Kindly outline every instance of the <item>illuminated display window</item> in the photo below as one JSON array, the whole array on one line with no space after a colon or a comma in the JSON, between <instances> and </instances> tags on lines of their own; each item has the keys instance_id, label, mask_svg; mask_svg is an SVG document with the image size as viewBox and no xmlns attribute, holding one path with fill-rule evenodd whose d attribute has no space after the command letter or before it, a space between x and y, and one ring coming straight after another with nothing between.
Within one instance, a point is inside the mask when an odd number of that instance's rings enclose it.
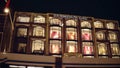
<instances>
[{"instance_id":1,"label":"illuminated display window","mask_svg":"<svg viewBox=\"0 0 120 68\"><path fill-rule=\"evenodd\" d=\"M33 28L33 36L40 36L44 37L45 35L45 29L44 28L40 26L37 26Z\"/></svg>"},{"instance_id":2,"label":"illuminated display window","mask_svg":"<svg viewBox=\"0 0 120 68\"><path fill-rule=\"evenodd\" d=\"M111 49L112 55L120 55L120 51L119 44L111 44Z\"/></svg>"},{"instance_id":3,"label":"illuminated display window","mask_svg":"<svg viewBox=\"0 0 120 68\"><path fill-rule=\"evenodd\" d=\"M43 53L44 51L44 41L42 40L33 40L32 43L32 53Z\"/></svg>"},{"instance_id":4,"label":"illuminated display window","mask_svg":"<svg viewBox=\"0 0 120 68\"><path fill-rule=\"evenodd\" d=\"M76 28L66 28L66 36L67 40L77 40L77 32Z\"/></svg>"},{"instance_id":5,"label":"illuminated display window","mask_svg":"<svg viewBox=\"0 0 120 68\"><path fill-rule=\"evenodd\" d=\"M54 40L50 40L50 53L55 54L60 54L61 52L61 41Z\"/></svg>"},{"instance_id":6,"label":"illuminated display window","mask_svg":"<svg viewBox=\"0 0 120 68\"><path fill-rule=\"evenodd\" d=\"M82 40L92 40L92 33L90 29L82 29Z\"/></svg>"},{"instance_id":7,"label":"illuminated display window","mask_svg":"<svg viewBox=\"0 0 120 68\"><path fill-rule=\"evenodd\" d=\"M17 37L23 37L27 36L27 28L18 28L17 31Z\"/></svg>"},{"instance_id":8,"label":"illuminated display window","mask_svg":"<svg viewBox=\"0 0 120 68\"><path fill-rule=\"evenodd\" d=\"M98 43L100 42L97 43L98 47L98 54L101 55L107 55L107 45L104 43Z\"/></svg>"},{"instance_id":9,"label":"illuminated display window","mask_svg":"<svg viewBox=\"0 0 120 68\"><path fill-rule=\"evenodd\" d=\"M76 23L76 21L74 20L67 20L66 22L66 26L77 26Z\"/></svg>"},{"instance_id":10,"label":"illuminated display window","mask_svg":"<svg viewBox=\"0 0 120 68\"><path fill-rule=\"evenodd\" d=\"M110 31L109 30L108 39L110 42L117 42L118 41L117 34L116 32Z\"/></svg>"},{"instance_id":11,"label":"illuminated display window","mask_svg":"<svg viewBox=\"0 0 120 68\"><path fill-rule=\"evenodd\" d=\"M39 15L39 16L34 17L34 23L45 23L45 17Z\"/></svg>"},{"instance_id":12,"label":"illuminated display window","mask_svg":"<svg viewBox=\"0 0 120 68\"><path fill-rule=\"evenodd\" d=\"M50 38L55 39L61 39L61 27L57 27L53 26L55 27L50 27Z\"/></svg>"},{"instance_id":13,"label":"illuminated display window","mask_svg":"<svg viewBox=\"0 0 120 68\"><path fill-rule=\"evenodd\" d=\"M66 49L68 53L77 53L78 51L78 49L77 42L71 41L67 41L66 45Z\"/></svg>"},{"instance_id":14,"label":"illuminated display window","mask_svg":"<svg viewBox=\"0 0 120 68\"><path fill-rule=\"evenodd\" d=\"M103 23L100 21L95 21L94 23L94 27L97 28L103 28Z\"/></svg>"},{"instance_id":15,"label":"illuminated display window","mask_svg":"<svg viewBox=\"0 0 120 68\"><path fill-rule=\"evenodd\" d=\"M89 21L82 21L81 23L81 27L84 27L91 28L91 25Z\"/></svg>"},{"instance_id":16,"label":"illuminated display window","mask_svg":"<svg viewBox=\"0 0 120 68\"><path fill-rule=\"evenodd\" d=\"M18 52L21 53L25 53L26 49L26 45L28 44L24 43L18 43Z\"/></svg>"},{"instance_id":17,"label":"illuminated display window","mask_svg":"<svg viewBox=\"0 0 120 68\"><path fill-rule=\"evenodd\" d=\"M115 24L113 22L109 22L108 24L107 22L107 28L110 29L115 29Z\"/></svg>"},{"instance_id":18,"label":"illuminated display window","mask_svg":"<svg viewBox=\"0 0 120 68\"><path fill-rule=\"evenodd\" d=\"M18 16L16 20L18 22L30 22L30 17L20 16Z\"/></svg>"},{"instance_id":19,"label":"illuminated display window","mask_svg":"<svg viewBox=\"0 0 120 68\"><path fill-rule=\"evenodd\" d=\"M83 54L88 55L93 54L94 50L93 52L93 43L89 42L82 42L82 48Z\"/></svg>"},{"instance_id":20,"label":"illuminated display window","mask_svg":"<svg viewBox=\"0 0 120 68\"><path fill-rule=\"evenodd\" d=\"M54 24L58 25L62 25L63 24L61 20L56 18L50 17L49 16L49 21L51 25Z\"/></svg>"},{"instance_id":21,"label":"illuminated display window","mask_svg":"<svg viewBox=\"0 0 120 68\"><path fill-rule=\"evenodd\" d=\"M96 39L99 40L105 40L105 32L103 31L97 31L96 34Z\"/></svg>"}]
</instances>

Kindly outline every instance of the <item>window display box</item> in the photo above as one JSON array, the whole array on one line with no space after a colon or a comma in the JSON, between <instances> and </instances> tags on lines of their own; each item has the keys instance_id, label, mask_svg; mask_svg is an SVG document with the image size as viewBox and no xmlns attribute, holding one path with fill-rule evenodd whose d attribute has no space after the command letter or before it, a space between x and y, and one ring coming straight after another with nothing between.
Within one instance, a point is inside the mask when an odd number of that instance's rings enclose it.
<instances>
[{"instance_id":1,"label":"window display box","mask_svg":"<svg viewBox=\"0 0 120 68\"><path fill-rule=\"evenodd\" d=\"M91 28L91 23L88 21L82 21L81 23L81 27Z\"/></svg>"},{"instance_id":2,"label":"window display box","mask_svg":"<svg viewBox=\"0 0 120 68\"><path fill-rule=\"evenodd\" d=\"M49 24L51 25L55 25L62 26L63 24L62 18L59 18L58 16L58 18L51 16L49 18Z\"/></svg>"},{"instance_id":3,"label":"window display box","mask_svg":"<svg viewBox=\"0 0 120 68\"><path fill-rule=\"evenodd\" d=\"M108 40L111 42L118 42L118 38L117 33L113 31L109 31L108 34Z\"/></svg>"},{"instance_id":4,"label":"window display box","mask_svg":"<svg viewBox=\"0 0 120 68\"><path fill-rule=\"evenodd\" d=\"M41 37L45 37L45 28L41 26L35 25L33 25L33 29L32 34L34 36Z\"/></svg>"},{"instance_id":5,"label":"window display box","mask_svg":"<svg viewBox=\"0 0 120 68\"><path fill-rule=\"evenodd\" d=\"M24 37L28 36L28 28L26 27L18 27L17 30L17 37Z\"/></svg>"},{"instance_id":6,"label":"window display box","mask_svg":"<svg viewBox=\"0 0 120 68\"><path fill-rule=\"evenodd\" d=\"M32 14L31 13L21 12L17 12L15 13L16 17L16 20L15 18L16 22L23 23L27 23L31 22L31 18Z\"/></svg>"},{"instance_id":7,"label":"window display box","mask_svg":"<svg viewBox=\"0 0 120 68\"><path fill-rule=\"evenodd\" d=\"M26 48L27 44L25 43L18 43L18 48L17 52L20 53L25 53L26 52Z\"/></svg>"},{"instance_id":8,"label":"window display box","mask_svg":"<svg viewBox=\"0 0 120 68\"><path fill-rule=\"evenodd\" d=\"M83 55L93 55L94 54L93 43L91 42L82 42L82 51Z\"/></svg>"},{"instance_id":9,"label":"window display box","mask_svg":"<svg viewBox=\"0 0 120 68\"><path fill-rule=\"evenodd\" d=\"M61 54L61 41L55 40L50 40L49 51L49 53L54 55L55 54Z\"/></svg>"},{"instance_id":10,"label":"window display box","mask_svg":"<svg viewBox=\"0 0 120 68\"><path fill-rule=\"evenodd\" d=\"M77 20L75 19L67 19L66 22L65 20L66 26L77 27Z\"/></svg>"},{"instance_id":11,"label":"window display box","mask_svg":"<svg viewBox=\"0 0 120 68\"><path fill-rule=\"evenodd\" d=\"M80 30L82 31L82 40L92 40L92 31L89 29L84 29Z\"/></svg>"},{"instance_id":12,"label":"window display box","mask_svg":"<svg viewBox=\"0 0 120 68\"><path fill-rule=\"evenodd\" d=\"M120 45L115 43L111 44L110 43L112 55L120 55Z\"/></svg>"},{"instance_id":13,"label":"window display box","mask_svg":"<svg viewBox=\"0 0 120 68\"><path fill-rule=\"evenodd\" d=\"M102 21L96 20L94 23L94 27L97 28L104 28L104 25Z\"/></svg>"},{"instance_id":14,"label":"window display box","mask_svg":"<svg viewBox=\"0 0 120 68\"><path fill-rule=\"evenodd\" d=\"M45 48L45 41L42 39L32 39L31 43L32 51L33 54L44 54Z\"/></svg>"},{"instance_id":15,"label":"window display box","mask_svg":"<svg viewBox=\"0 0 120 68\"><path fill-rule=\"evenodd\" d=\"M105 43L97 42L98 50L98 55L108 55L107 44Z\"/></svg>"},{"instance_id":16,"label":"window display box","mask_svg":"<svg viewBox=\"0 0 120 68\"><path fill-rule=\"evenodd\" d=\"M50 39L61 39L61 27L53 26L51 27L50 28Z\"/></svg>"},{"instance_id":17,"label":"window display box","mask_svg":"<svg viewBox=\"0 0 120 68\"><path fill-rule=\"evenodd\" d=\"M106 37L105 32L107 31L102 30L100 31L96 31L95 35L96 33L96 40L106 40Z\"/></svg>"},{"instance_id":18,"label":"window display box","mask_svg":"<svg viewBox=\"0 0 120 68\"><path fill-rule=\"evenodd\" d=\"M69 40L77 40L77 29L75 28L66 28L66 39Z\"/></svg>"},{"instance_id":19,"label":"window display box","mask_svg":"<svg viewBox=\"0 0 120 68\"><path fill-rule=\"evenodd\" d=\"M73 41L66 41L66 52L69 53L77 53L78 51L78 47L77 42Z\"/></svg>"},{"instance_id":20,"label":"window display box","mask_svg":"<svg viewBox=\"0 0 120 68\"><path fill-rule=\"evenodd\" d=\"M42 14L38 14L36 12L33 16L34 18L33 19L33 23L37 23L42 24L46 23L46 15Z\"/></svg>"}]
</instances>

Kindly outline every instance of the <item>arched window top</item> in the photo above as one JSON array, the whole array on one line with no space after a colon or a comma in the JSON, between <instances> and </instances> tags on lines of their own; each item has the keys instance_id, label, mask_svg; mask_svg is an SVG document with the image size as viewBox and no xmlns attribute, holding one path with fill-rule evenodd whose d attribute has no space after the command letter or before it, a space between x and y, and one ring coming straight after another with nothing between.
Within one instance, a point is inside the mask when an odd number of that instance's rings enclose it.
<instances>
[{"instance_id":1,"label":"arched window top","mask_svg":"<svg viewBox=\"0 0 120 68\"><path fill-rule=\"evenodd\" d=\"M76 26L76 21L74 20L67 20L66 23L67 26Z\"/></svg>"},{"instance_id":2,"label":"arched window top","mask_svg":"<svg viewBox=\"0 0 120 68\"><path fill-rule=\"evenodd\" d=\"M82 21L81 23L81 27L86 27L91 28L91 25L89 21Z\"/></svg>"}]
</instances>

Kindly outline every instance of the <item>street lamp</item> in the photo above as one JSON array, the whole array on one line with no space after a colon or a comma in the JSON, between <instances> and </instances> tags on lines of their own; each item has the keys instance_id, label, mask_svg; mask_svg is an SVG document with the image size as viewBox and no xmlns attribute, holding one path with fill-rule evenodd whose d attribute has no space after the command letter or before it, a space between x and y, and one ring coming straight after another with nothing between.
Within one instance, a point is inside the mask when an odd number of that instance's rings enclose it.
<instances>
[{"instance_id":1,"label":"street lamp","mask_svg":"<svg viewBox=\"0 0 120 68\"><path fill-rule=\"evenodd\" d=\"M10 12L9 8L5 8L4 11L6 14Z\"/></svg>"},{"instance_id":2,"label":"street lamp","mask_svg":"<svg viewBox=\"0 0 120 68\"><path fill-rule=\"evenodd\" d=\"M7 51L9 51L10 53L12 39L12 36L14 28L13 22L10 10L7 6L5 9L4 7L4 14L5 12L6 16L9 16L9 18L11 26L11 30L9 31L11 31L10 35L10 39L8 48L9 48ZM5 45L4 51L3 54L6 54L6 51L7 46Z\"/></svg>"}]
</instances>

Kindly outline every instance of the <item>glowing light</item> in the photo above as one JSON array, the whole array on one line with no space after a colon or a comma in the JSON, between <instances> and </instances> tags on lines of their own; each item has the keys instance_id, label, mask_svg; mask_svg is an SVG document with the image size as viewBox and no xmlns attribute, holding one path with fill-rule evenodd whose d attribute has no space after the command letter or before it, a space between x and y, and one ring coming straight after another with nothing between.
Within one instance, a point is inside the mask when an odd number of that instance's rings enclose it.
<instances>
[{"instance_id":1,"label":"glowing light","mask_svg":"<svg viewBox=\"0 0 120 68\"><path fill-rule=\"evenodd\" d=\"M5 13L9 13L10 9L9 11L9 8L5 8L4 11Z\"/></svg>"}]
</instances>

